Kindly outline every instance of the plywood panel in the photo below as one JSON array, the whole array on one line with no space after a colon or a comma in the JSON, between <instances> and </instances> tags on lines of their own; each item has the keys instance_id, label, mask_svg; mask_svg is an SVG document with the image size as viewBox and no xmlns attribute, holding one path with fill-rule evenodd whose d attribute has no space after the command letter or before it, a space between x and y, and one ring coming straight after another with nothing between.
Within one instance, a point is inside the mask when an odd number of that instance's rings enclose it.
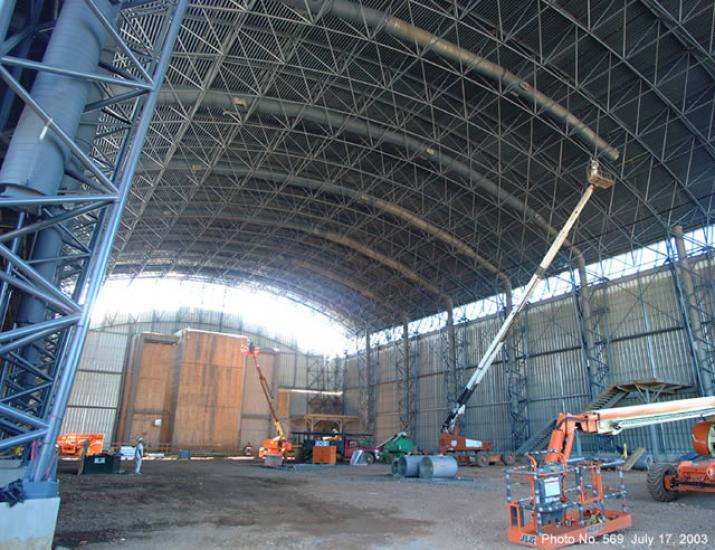
<instances>
[{"instance_id":1,"label":"plywood panel","mask_svg":"<svg viewBox=\"0 0 715 550\"><path fill-rule=\"evenodd\" d=\"M175 361L176 345L162 342L144 341L143 350L134 406L135 412L152 412L161 413L168 408L167 396L173 374Z\"/></svg>"},{"instance_id":2,"label":"plywood panel","mask_svg":"<svg viewBox=\"0 0 715 550\"><path fill-rule=\"evenodd\" d=\"M115 437L120 444L134 441L140 435L144 437L148 448L170 445L170 427L173 408L172 400L174 387L177 381L176 366L177 338L170 336L145 333L137 336L131 342L122 394L122 402ZM155 419L161 419L161 427L153 426Z\"/></svg>"},{"instance_id":3,"label":"plywood panel","mask_svg":"<svg viewBox=\"0 0 715 550\"><path fill-rule=\"evenodd\" d=\"M290 390L284 389L279 389L278 396L278 400L277 413L280 419L289 419L291 412L291 394Z\"/></svg>"},{"instance_id":4,"label":"plywood panel","mask_svg":"<svg viewBox=\"0 0 715 550\"><path fill-rule=\"evenodd\" d=\"M172 443L175 448L192 448L196 449L232 451L240 448L240 436L245 356L241 353L247 348L248 340L244 337L199 331L182 331L178 360L180 364L180 380L176 393Z\"/></svg>"}]
</instances>

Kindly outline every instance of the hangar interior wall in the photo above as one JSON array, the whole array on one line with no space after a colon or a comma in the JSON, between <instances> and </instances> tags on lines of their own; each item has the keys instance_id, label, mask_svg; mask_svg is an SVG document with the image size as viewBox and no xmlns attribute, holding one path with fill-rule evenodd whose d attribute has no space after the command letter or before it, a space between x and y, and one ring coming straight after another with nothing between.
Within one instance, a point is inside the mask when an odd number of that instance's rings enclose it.
<instances>
[{"instance_id":1,"label":"hangar interior wall","mask_svg":"<svg viewBox=\"0 0 715 550\"><path fill-rule=\"evenodd\" d=\"M315 384L315 378L309 375L316 365L329 364L338 366L325 357L296 350L292 346L264 334L249 331L239 315L192 308L181 308L174 311L149 311L137 314L117 314L108 316L96 323L88 334L77 376L63 424L62 433L104 433L106 441L115 442L117 413L121 406L122 386L133 337L143 333L154 333L159 340L166 340L163 355L175 353L170 343L176 341L175 333L185 329L193 329L234 334L246 334L258 347L272 351L262 358L262 368L275 373L274 388L278 389L278 397L292 389L311 389ZM255 446L271 434L273 429L268 414L268 409L258 388L254 369L250 368L246 370L247 391L243 391L244 399L241 421L241 446L250 442ZM301 416L309 412L310 393L297 392L281 399L290 416ZM150 426L156 418L154 410L164 410L165 405L153 403L147 404L148 414L144 419L149 436L159 439L159 428ZM153 376L158 379L170 375L168 371L164 373L156 372ZM156 343L159 349L152 351L163 357L161 343ZM253 383L255 392L247 390ZM158 393L154 392L155 398L161 400ZM340 389L331 387L318 389ZM162 426L168 426L163 419Z\"/></svg>"},{"instance_id":2,"label":"hangar interior wall","mask_svg":"<svg viewBox=\"0 0 715 550\"><path fill-rule=\"evenodd\" d=\"M671 398L697 397L693 352L684 319L683 306L679 301L673 265L663 266L591 287L591 302L608 371L607 385L653 378L660 381L684 384L687 388ZM402 429L401 416L409 418L405 395L407 381L412 387L412 417L408 431L423 450L435 450L440 427L448 412L445 360L445 330L409 337L410 379L405 381L404 368L405 354L400 340L371 346L371 373L364 348L347 358L345 373L345 414L358 414L373 400L373 418L364 421L375 425L376 439L381 440ZM522 318L525 341L527 420L530 433L541 429L561 411L580 412L592 401L593 393L586 367L575 294L569 294L530 304ZM462 424L462 433L493 442L500 449L513 450L507 371L503 355L491 368L472 397ZM456 325L458 352L458 378L464 385L503 320L502 313ZM617 443L627 441L630 448L643 447L654 453L679 454L690 451L690 425L683 422L654 427L654 434L642 429L624 432L613 440ZM711 257L705 257L692 264L698 276L700 305L710 319L709 338L713 337L713 266ZM596 442L585 440L585 444L593 447Z\"/></svg>"}]
</instances>

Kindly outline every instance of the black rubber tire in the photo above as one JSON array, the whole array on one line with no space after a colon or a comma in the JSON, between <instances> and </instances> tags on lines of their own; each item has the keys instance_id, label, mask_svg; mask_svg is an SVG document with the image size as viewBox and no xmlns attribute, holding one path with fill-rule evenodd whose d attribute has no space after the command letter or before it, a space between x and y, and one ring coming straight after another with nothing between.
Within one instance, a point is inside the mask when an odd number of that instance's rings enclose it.
<instances>
[{"instance_id":1,"label":"black rubber tire","mask_svg":"<svg viewBox=\"0 0 715 550\"><path fill-rule=\"evenodd\" d=\"M477 453L476 457L475 462L478 467L485 467L489 465L489 458L486 454L482 453Z\"/></svg>"},{"instance_id":2,"label":"black rubber tire","mask_svg":"<svg viewBox=\"0 0 715 550\"><path fill-rule=\"evenodd\" d=\"M375 457L373 453L368 453L365 453L365 458L368 465L370 465L374 463L375 461Z\"/></svg>"},{"instance_id":3,"label":"black rubber tire","mask_svg":"<svg viewBox=\"0 0 715 550\"><path fill-rule=\"evenodd\" d=\"M513 466L516 462L516 457L511 453L504 453L501 458L503 463L508 466Z\"/></svg>"},{"instance_id":4,"label":"black rubber tire","mask_svg":"<svg viewBox=\"0 0 715 550\"><path fill-rule=\"evenodd\" d=\"M678 492L667 490L664 484L664 480L665 476L676 474L676 468L671 464L661 463L663 464L653 464L647 474L647 485L649 493L654 500L661 502L672 502L678 498Z\"/></svg>"}]
</instances>

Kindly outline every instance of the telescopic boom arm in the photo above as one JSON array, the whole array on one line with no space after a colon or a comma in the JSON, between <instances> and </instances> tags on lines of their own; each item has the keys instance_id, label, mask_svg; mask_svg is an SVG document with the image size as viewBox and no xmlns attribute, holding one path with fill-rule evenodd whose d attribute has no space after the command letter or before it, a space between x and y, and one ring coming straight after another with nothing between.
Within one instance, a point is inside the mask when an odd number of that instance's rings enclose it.
<instances>
[{"instance_id":1,"label":"telescopic boom arm","mask_svg":"<svg viewBox=\"0 0 715 550\"><path fill-rule=\"evenodd\" d=\"M583 432L604 435L616 435L623 430L696 418L715 418L715 397L703 397L655 403L598 410L575 415L561 414L551 435L544 463L566 462L570 458L575 433L577 429Z\"/></svg>"},{"instance_id":2,"label":"telescopic boom arm","mask_svg":"<svg viewBox=\"0 0 715 550\"><path fill-rule=\"evenodd\" d=\"M273 423L278 437L283 439L286 437L285 432L275 410L273 402L273 396L268 383L262 372L258 359L259 350L251 343L249 346L248 355L252 356L259 379L261 387L269 407Z\"/></svg>"},{"instance_id":3,"label":"telescopic boom arm","mask_svg":"<svg viewBox=\"0 0 715 550\"><path fill-rule=\"evenodd\" d=\"M455 405L442 425L442 431L452 433L458 420L464 413L468 402L478 385L501 351L507 336L512 327L517 316L523 310L532 294L544 277L547 270L566 240L570 232L596 187L603 188L610 188L613 184L613 180L606 178L600 174L597 161L592 160L591 167L588 180L589 184L570 216L560 231L525 288L520 300L515 304L501 326L462 392L459 396Z\"/></svg>"}]
</instances>

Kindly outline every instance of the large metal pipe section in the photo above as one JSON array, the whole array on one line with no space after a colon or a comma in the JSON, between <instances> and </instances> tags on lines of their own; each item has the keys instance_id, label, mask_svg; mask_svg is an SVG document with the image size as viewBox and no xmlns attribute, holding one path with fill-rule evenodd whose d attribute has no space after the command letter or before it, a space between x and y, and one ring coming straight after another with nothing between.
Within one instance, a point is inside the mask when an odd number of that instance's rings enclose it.
<instances>
[{"instance_id":1,"label":"large metal pipe section","mask_svg":"<svg viewBox=\"0 0 715 550\"><path fill-rule=\"evenodd\" d=\"M397 475L401 477L416 477L420 476L420 464L423 457L415 455L407 455L399 458L397 466Z\"/></svg>"},{"instance_id":2,"label":"large metal pipe section","mask_svg":"<svg viewBox=\"0 0 715 550\"><path fill-rule=\"evenodd\" d=\"M698 377L703 395L715 395L715 389L713 385L713 374L708 369L709 360L705 349L699 340L704 339L704 331L698 310L697 298L695 292L695 286L693 281L692 270L685 245L683 230L682 226L675 226L672 230L678 255L680 279L684 296L686 301L685 308L692 335L691 346L695 354L698 366Z\"/></svg>"},{"instance_id":3,"label":"large metal pipe section","mask_svg":"<svg viewBox=\"0 0 715 550\"><path fill-rule=\"evenodd\" d=\"M512 91L543 110L575 131L582 139L613 161L618 160L619 152L580 119L560 104L535 88L529 83L503 67L454 44L427 31L381 11L345 0L282 0L286 4L299 9L308 9L313 16L318 17L325 13L329 13L334 16L359 25L365 24L376 30L381 29L392 35L427 49L470 68L481 75L501 83L508 91Z\"/></svg>"},{"instance_id":4,"label":"large metal pipe section","mask_svg":"<svg viewBox=\"0 0 715 550\"><path fill-rule=\"evenodd\" d=\"M456 460L453 456L434 455L421 457L419 468L419 477L429 479L451 479L456 477L458 470L458 465Z\"/></svg>"},{"instance_id":5,"label":"large metal pipe section","mask_svg":"<svg viewBox=\"0 0 715 550\"><path fill-rule=\"evenodd\" d=\"M4 197L15 197L45 195L55 195L60 187L69 153L68 149L46 125L33 109L26 105L23 110L10 142L0 173L0 195ZM84 0L66 0L55 25L42 62L50 66L87 74L96 71L102 50L107 40L108 32ZM88 79L76 78L39 70L32 87L31 96L45 110L64 133L74 139L78 129L81 115L86 104L91 83ZM113 20L118 12L118 7L107 0L95 0L96 5L108 19Z\"/></svg>"},{"instance_id":6,"label":"large metal pipe section","mask_svg":"<svg viewBox=\"0 0 715 550\"><path fill-rule=\"evenodd\" d=\"M56 280L59 264L57 258L61 255L64 244L64 239L61 231L56 227L49 227L38 232L33 245L31 256L34 269L46 280L52 282ZM45 320L50 314L45 303L41 300L25 293L19 303L15 322L20 326L27 326ZM100 116L100 111L93 111L82 116L75 137L78 146L84 153L90 153L96 132L96 125ZM22 350L23 359L32 364L37 364L41 358L41 351L31 344ZM79 181L65 174L59 187L65 191L74 190L79 187ZM90 102L101 99L101 93L96 85L91 85L87 95L87 101ZM76 173L83 173L82 165L72 156L66 163ZM23 386L34 384L32 377L29 373L24 379ZM61 207L50 207L50 211L55 215L59 215L62 211Z\"/></svg>"},{"instance_id":7,"label":"large metal pipe section","mask_svg":"<svg viewBox=\"0 0 715 550\"><path fill-rule=\"evenodd\" d=\"M625 429L629 429L683 420L699 418L707 418L715 416L715 396L704 397L638 405L597 410L592 412L597 418L597 434L616 435Z\"/></svg>"}]
</instances>

